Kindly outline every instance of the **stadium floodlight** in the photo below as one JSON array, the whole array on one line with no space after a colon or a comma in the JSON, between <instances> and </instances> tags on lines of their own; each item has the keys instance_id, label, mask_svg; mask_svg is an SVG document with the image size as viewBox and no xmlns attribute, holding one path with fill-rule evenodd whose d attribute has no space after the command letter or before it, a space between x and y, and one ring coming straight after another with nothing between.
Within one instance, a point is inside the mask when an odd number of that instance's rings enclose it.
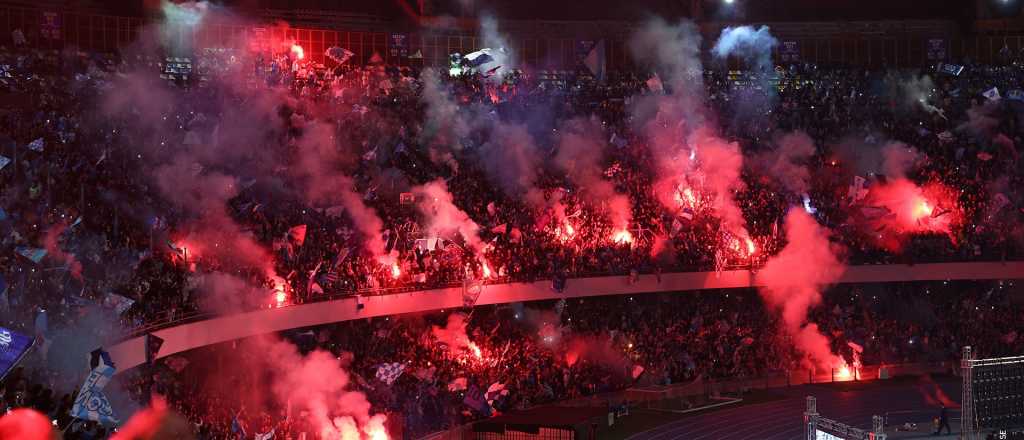
<instances>
[{"instance_id":1,"label":"stadium floodlight","mask_svg":"<svg viewBox=\"0 0 1024 440\"><path fill-rule=\"evenodd\" d=\"M729 5L733 4L735 0L723 0L724 3Z\"/></svg>"}]
</instances>

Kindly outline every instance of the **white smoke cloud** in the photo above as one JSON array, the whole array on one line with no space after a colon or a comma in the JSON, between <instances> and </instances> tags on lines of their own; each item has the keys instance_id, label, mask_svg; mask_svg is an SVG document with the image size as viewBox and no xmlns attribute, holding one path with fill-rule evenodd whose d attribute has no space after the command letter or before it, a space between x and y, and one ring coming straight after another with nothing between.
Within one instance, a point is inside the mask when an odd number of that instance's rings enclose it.
<instances>
[{"instance_id":1,"label":"white smoke cloud","mask_svg":"<svg viewBox=\"0 0 1024 440\"><path fill-rule=\"evenodd\" d=\"M771 58L773 49L778 45L778 40L770 34L770 30L766 25L756 29L750 26L742 26L738 27L725 27L711 51L717 58L724 59L730 56L737 56L750 63L754 70L765 73L773 68Z\"/></svg>"}]
</instances>

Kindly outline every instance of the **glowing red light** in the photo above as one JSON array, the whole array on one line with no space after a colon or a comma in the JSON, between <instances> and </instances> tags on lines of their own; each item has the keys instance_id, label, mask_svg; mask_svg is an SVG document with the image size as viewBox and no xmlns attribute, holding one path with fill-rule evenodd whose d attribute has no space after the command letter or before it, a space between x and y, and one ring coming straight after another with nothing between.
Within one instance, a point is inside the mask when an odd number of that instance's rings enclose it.
<instances>
[{"instance_id":1,"label":"glowing red light","mask_svg":"<svg viewBox=\"0 0 1024 440\"><path fill-rule=\"evenodd\" d=\"M302 60L300 59L304 59L304 49L300 46L296 44L292 44L291 49L292 53L295 54L296 58Z\"/></svg>"},{"instance_id":2,"label":"glowing red light","mask_svg":"<svg viewBox=\"0 0 1024 440\"><path fill-rule=\"evenodd\" d=\"M850 366L845 364L839 367L839 371L837 371L836 376L837 379L846 380L853 376L850 370Z\"/></svg>"},{"instance_id":3,"label":"glowing red light","mask_svg":"<svg viewBox=\"0 0 1024 440\"><path fill-rule=\"evenodd\" d=\"M371 429L368 433L370 440L389 440L389 437L386 432L383 428L374 428L376 429Z\"/></svg>"},{"instance_id":4,"label":"glowing red light","mask_svg":"<svg viewBox=\"0 0 1024 440\"><path fill-rule=\"evenodd\" d=\"M393 263L391 267L391 274L394 279L396 279L400 278L401 274L401 270L398 264L394 263Z\"/></svg>"},{"instance_id":5,"label":"glowing red light","mask_svg":"<svg viewBox=\"0 0 1024 440\"><path fill-rule=\"evenodd\" d=\"M622 230L615 233L612 238L612 241L618 244L628 244L633 242L633 237L631 233L627 230Z\"/></svg>"},{"instance_id":6,"label":"glowing red light","mask_svg":"<svg viewBox=\"0 0 1024 440\"><path fill-rule=\"evenodd\" d=\"M933 214L933 209L930 205L927 200L921 200L915 207L913 216L915 220L925 217L929 217Z\"/></svg>"},{"instance_id":7,"label":"glowing red light","mask_svg":"<svg viewBox=\"0 0 1024 440\"><path fill-rule=\"evenodd\" d=\"M471 342L467 345L477 359L482 359L482 351L475 343Z\"/></svg>"}]
</instances>

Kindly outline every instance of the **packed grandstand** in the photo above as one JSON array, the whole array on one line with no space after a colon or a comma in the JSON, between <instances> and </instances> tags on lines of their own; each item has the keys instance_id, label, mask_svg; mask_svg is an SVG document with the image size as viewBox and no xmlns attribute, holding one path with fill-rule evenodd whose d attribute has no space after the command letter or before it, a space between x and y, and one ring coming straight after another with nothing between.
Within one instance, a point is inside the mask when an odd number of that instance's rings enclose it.
<instances>
[{"instance_id":1,"label":"packed grandstand","mask_svg":"<svg viewBox=\"0 0 1024 440\"><path fill-rule=\"evenodd\" d=\"M315 62L293 39L186 49L154 37L108 52L61 48L19 29L0 38L0 314L4 328L33 337L34 346L0 383L0 406L39 410L69 439L106 439L142 408L164 405L183 416L195 439L415 438L531 407L650 386L733 380L801 370L848 377L862 367L928 362L956 365L966 344L982 359L1024 354L1022 291L1014 276L990 280L835 285L848 266L1020 260L1024 247L1021 161L1024 58L1007 46L990 64L942 56L918 67L813 63L780 58L785 48L768 27L731 26L705 42L694 24L653 19L636 26L627 43L632 69L606 69L603 41L589 41L570 70L547 71L520 64L495 23L485 27L479 50L431 66L408 54L392 65L381 56L330 46ZM159 341L154 331L212 317L379 295L396 295L456 286L465 290L462 308L334 323L243 339L162 357L158 341L143 364L114 375L104 394L114 413L79 412L90 352L136 336ZM557 297L575 278L603 277L629 283L677 272L706 272L711 278L733 270L748 271L758 288L580 298ZM549 301L473 306L486 285L550 282ZM166 4L150 30L156 35L176 20L245 20L201 3ZM90 367L112 363L97 351Z\"/></svg>"}]
</instances>

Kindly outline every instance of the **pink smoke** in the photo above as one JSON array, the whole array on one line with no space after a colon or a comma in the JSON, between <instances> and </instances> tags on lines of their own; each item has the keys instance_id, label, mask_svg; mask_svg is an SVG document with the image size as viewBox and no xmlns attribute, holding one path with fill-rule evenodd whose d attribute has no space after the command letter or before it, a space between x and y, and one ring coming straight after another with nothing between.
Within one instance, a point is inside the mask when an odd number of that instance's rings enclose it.
<instances>
[{"instance_id":1,"label":"pink smoke","mask_svg":"<svg viewBox=\"0 0 1024 440\"><path fill-rule=\"evenodd\" d=\"M601 163L603 153L604 139L598 137L603 131L597 122L581 119L574 119L565 124L555 160L556 164L565 171L569 179L579 190L582 197L587 201L595 205L605 205L614 230L623 231L627 229L632 219L632 204L627 196L618 192L612 183L604 179Z\"/></svg>"},{"instance_id":2,"label":"pink smoke","mask_svg":"<svg viewBox=\"0 0 1024 440\"><path fill-rule=\"evenodd\" d=\"M11 439L36 440L49 440L57 437L52 429L48 417L32 409L14 409L0 417L0 438Z\"/></svg>"},{"instance_id":3,"label":"pink smoke","mask_svg":"<svg viewBox=\"0 0 1024 440\"><path fill-rule=\"evenodd\" d=\"M66 265L71 275L80 282L83 278L82 271L82 265L73 254L65 252L60 248L59 241L61 234L66 230L68 226L66 222L61 222L54 225L46 231L43 240L43 244L48 253L48 255L52 257L58 262Z\"/></svg>"},{"instance_id":4,"label":"pink smoke","mask_svg":"<svg viewBox=\"0 0 1024 440\"><path fill-rule=\"evenodd\" d=\"M303 357L293 344L282 341L267 342L265 348L267 359L274 359L274 365L285 366L274 371L271 387L278 402L288 402L305 407L309 413L310 420L322 437L349 439L369 438L374 439L388 438L383 426L387 416L381 414L371 415L371 405L363 393L352 390L349 374L343 369L340 359L328 352L317 350Z\"/></svg>"},{"instance_id":5,"label":"pink smoke","mask_svg":"<svg viewBox=\"0 0 1024 440\"><path fill-rule=\"evenodd\" d=\"M958 203L956 191L939 182L931 182L921 187L906 178L899 178L886 183L872 186L865 200L865 205L876 208L877 212L868 217L868 227L875 232L881 246L894 251L899 249L906 234L921 233L942 233L955 240L954 227L962 222L963 215Z\"/></svg>"},{"instance_id":6,"label":"pink smoke","mask_svg":"<svg viewBox=\"0 0 1024 440\"><path fill-rule=\"evenodd\" d=\"M697 159L700 163L700 168L703 173L705 188L714 193L713 206L727 229L734 234L743 238L748 238L746 231L746 222L738 205L735 200L735 192L742 190L746 186L740 177L743 161L743 157L736 142L729 142L712 135L707 130L700 130L696 135Z\"/></svg>"},{"instance_id":7,"label":"pink smoke","mask_svg":"<svg viewBox=\"0 0 1024 440\"><path fill-rule=\"evenodd\" d=\"M464 314L458 313L453 313L448 316L446 327L432 326L431 335L440 343L447 345L450 352L469 351L477 351L479 350L471 340L467 334L466 328L468 323Z\"/></svg>"},{"instance_id":8,"label":"pink smoke","mask_svg":"<svg viewBox=\"0 0 1024 440\"><path fill-rule=\"evenodd\" d=\"M427 222L426 229L431 235L443 237L454 232L461 235L469 248L478 254L482 252L484 244L479 237L480 227L467 214L456 206L444 180L439 179L411 189L420 201L418 207Z\"/></svg>"},{"instance_id":9,"label":"pink smoke","mask_svg":"<svg viewBox=\"0 0 1024 440\"><path fill-rule=\"evenodd\" d=\"M842 359L831 352L828 340L819 330L816 324L807 322L808 310L821 302L821 287L837 282L846 269L829 240L830 233L801 208L791 208L785 218L787 244L775 257L771 258L757 275L756 282L761 286L760 293L768 306L781 311L784 328L793 338L796 345L805 355L809 364L825 368L830 368L846 364Z\"/></svg>"},{"instance_id":10,"label":"pink smoke","mask_svg":"<svg viewBox=\"0 0 1024 440\"><path fill-rule=\"evenodd\" d=\"M888 177L893 178L901 178L906 176L907 171L911 169L917 161L921 159L923 155L919 153L917 149L900 142L891 142L882 147L882 173Z\"/></svg>"},{"instance_id":11,"label":"pink smoke","mask_svg":"<svg viewBox=\"0 0 1024 440\"><path fill-rule=\"evenodd\" d=\"M535 184L540 163L538 148L525 125L504 123L500 121L494 121L495 126L490 134L491 140L480 147L479 152L483 167L491 177L509 196L518 197L525 193L536 191Z\"/></svg>"},{"instance_id":12,"label":"pink smoke","mask_svg":"<svg viewBox=\"0 0 1024 440\"><path fill-rule=\"evenodd\" d=\"M564 357L567 365L571 367L581 360L613 368L623 367L628 361L624 354L613 345L610 337L606 334L604 335L590 336L572 336L564 345Z\"/></svg>"},{"instance_id":13,"label":"pink smoke","mask_svg":"<svg viewBox=\"0 0 1024 440\"><path fill-rule=\"evenodd\" d=\"M816 151L813 140L806 134L802 132L792 132L781 137L776 142L777 146L775 150L758 158L768 173L780 181L787 190L798 195L807 193L809 189L810 173L806 163Z\"/></svg>"},{"instance_id":14,"label":"pink smoke","mask_svg":"<svg viewBox=\"0 0 1024 440\"><path fill-rule=\"evenodd\" d=\"M352 189L354 184L349 177L339 176L338 181L339 189L338 194L342 203L357 229L363 236L363 246L371 255L378 256L383 254L386 245L382 239L383 222L373 209L365 204L362 197Z\"/></svg>"},{"instance_id":15,"label":"pink smoke","mask_svg":"<svg viewBox=\"0 0 1024 440\"><path fill-rule=\"evenodd\" d=\"M117 430L111 438L113 440L158 439L173 438L187 439L192 437L192 425L180 415L168 409L166 403L161 399L154 399L152 406L134 414L128 421Z\"/></svg>"},{"instance_id":16,"label":"pink smoke","mask_svg":"<svg viewBox=\"0 0 1024 440\"><path fill-rule=\"evenodd\" d=\"M951 399L934 381L930 375L923 375L920 380L917 387L918 391L927 405L935 407L944 406L953 409L960 409L960 404Z\"/></svg>"},{"instance_id":17,"label":"pink smoke","mask_svg":"<svg viewBox=\"0 0 1024 440\"><path fill-rule=\"evenodd\" d=\"M238 188L236 178L215 172L204 173L200 167L181 159L169 165L155 169L155 177L164 197L194 217L186 224L189 231L190 255L223 263L234 263L260 268L269 277L276 277L273 257L253 236L244 232L227 211L227 202L237 194Z\"/></svg>"}]
</instances>

